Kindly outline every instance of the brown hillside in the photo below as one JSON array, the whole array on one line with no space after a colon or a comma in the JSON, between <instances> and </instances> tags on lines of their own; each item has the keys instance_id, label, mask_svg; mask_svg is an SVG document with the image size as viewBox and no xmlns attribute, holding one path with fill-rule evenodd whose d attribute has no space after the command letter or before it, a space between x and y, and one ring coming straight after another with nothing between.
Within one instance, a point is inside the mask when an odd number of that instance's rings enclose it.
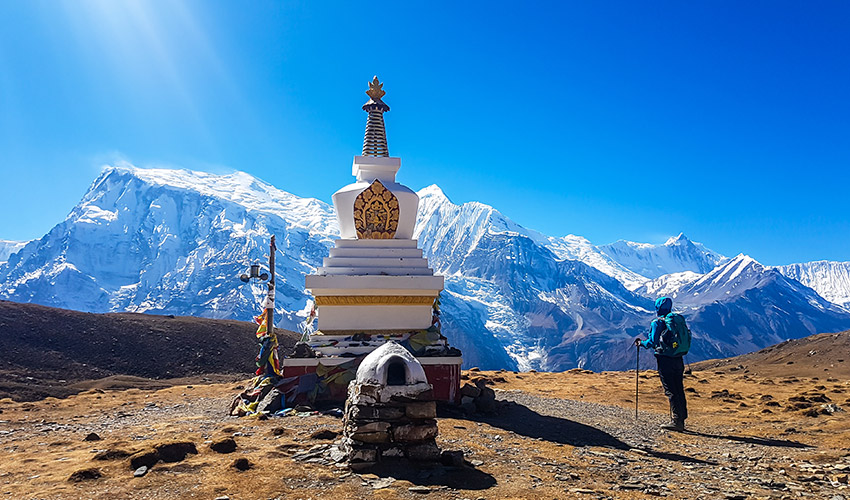
<instances>
[{"instance_id":1,"label":"brown hillside","mask_svg":"<svg viewBox=\"0 0 850 500\"><path fill-rule=\"evenodd\" d=\"M11 397L17 400L34 400L49 396L63 397L96 386L104 388L148 387L158 388L173 384L149 380L207 376L211 374L250 374L255 368L253 363L257 348L255 335L256 325L246 322L189 317L161 316L131 313L93 314L0 300L0 398ZM298 335L290 331L278 331L283 352L291 349Z\"/></svg>"},{"instance_id":2,"label":"brown hillside","mask_svg":"<svg viewBox=\"0 0 850 500\"><path fill-rule=\"evenodd\" d=\"M709 360L692 364L693 369L748 373L768 377L830 377L845 380L850 379L850 330L838 333L826 333L783 342L756 352L719 360Z\"/></svg>"}]
</instances>

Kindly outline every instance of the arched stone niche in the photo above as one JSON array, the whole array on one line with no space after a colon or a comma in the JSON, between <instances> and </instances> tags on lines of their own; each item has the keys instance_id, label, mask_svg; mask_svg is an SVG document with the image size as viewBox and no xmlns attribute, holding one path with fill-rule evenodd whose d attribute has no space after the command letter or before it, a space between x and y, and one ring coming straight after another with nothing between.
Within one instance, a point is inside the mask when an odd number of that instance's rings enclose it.
<instances>
[{"instance_id":1,"label":"arched stone niche","mask_svg":"<svg viewBox=\"0 0 850 500\"><path fill-rule=\"evenodd\" d=\"M384 387L391 387L398 388L408 386L417 386L421 384L427 384L427 379L423 368L419 361L406 349L394 341L389 341L369 354L361 363L357 371L356 378L356 383Z\"/></svg>"}]
</instances>

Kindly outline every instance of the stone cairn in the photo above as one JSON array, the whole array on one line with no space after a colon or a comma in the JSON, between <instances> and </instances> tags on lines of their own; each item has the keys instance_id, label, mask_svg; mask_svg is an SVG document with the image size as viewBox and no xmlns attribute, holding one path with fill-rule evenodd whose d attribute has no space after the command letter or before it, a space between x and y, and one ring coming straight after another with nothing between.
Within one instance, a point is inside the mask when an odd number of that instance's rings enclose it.
<instances>
[{"instance_id":1,"label":"stone cairn","mask_svg":"<svg viewBox=\"0 0 850 500\"><path fill-rule=\"evenodd\" d=\"M432 387L427 381L422 364L403 347L391 340L368 355L359 366L355 380L350 383L343 421L343 438L339 449L347 455L350 467L354 469L364 469L391 459L406 459L416 462L438 462L445 459L435 441L438 431Z\"/></svg>"}]
</instances>

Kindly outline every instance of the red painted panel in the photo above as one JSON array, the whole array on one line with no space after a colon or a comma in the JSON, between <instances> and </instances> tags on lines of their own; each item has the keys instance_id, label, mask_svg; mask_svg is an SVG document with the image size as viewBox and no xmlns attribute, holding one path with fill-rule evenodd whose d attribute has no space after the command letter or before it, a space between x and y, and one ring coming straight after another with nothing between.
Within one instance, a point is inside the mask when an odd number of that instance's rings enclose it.
<instances>
[{"instance_id":1,"label":"red painted panel","mask_svg":"<svg viewBox=\"0 0 850 500\"><path fill-rule=\"evenodd\" d=\"M433 386L434 396L437 401L441 401L459 403L460 397L460 365L423 365L424 370L429 383Z\"/></svg>"},{"instance_id":2,"label":"red painted panel","mask_svg":"<svg viewBox=\"0 0 850 500\"><path fill-rule=\"evenodd\" d=\"M434 396L437 401L442 401L455 403L459 403L460 399L460 378L461 372L460 365L454 364L443 364L439 365L423 365L428 382L433 386ZM283 378L304 375L316 372L316 366L288 366L284 365L282 374ZM346 395L344 392L331 394L329 400L334 400L345 401Z\"/></svg>"}]
</instances>

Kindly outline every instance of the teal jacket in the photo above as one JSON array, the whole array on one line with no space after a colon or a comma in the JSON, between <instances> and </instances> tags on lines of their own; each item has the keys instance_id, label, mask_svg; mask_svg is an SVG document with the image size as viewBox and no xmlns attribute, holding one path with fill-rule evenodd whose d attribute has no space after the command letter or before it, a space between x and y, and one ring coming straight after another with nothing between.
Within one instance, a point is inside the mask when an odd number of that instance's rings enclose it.
<instances>
[{"instance_id":1,"label":"teal jacket","mask_svg":"<svg viewBox=\"0 0 850 500\"><path fill-rule=\"evenodd\" d=\"M658 317L652 321L647 340L641 341L642 347L655 350L660 346L661 336L666 328L664 317L672 311L672 299L668 297L661 297L655 301L656 312Z\"/></svg>"}]
</instances>

